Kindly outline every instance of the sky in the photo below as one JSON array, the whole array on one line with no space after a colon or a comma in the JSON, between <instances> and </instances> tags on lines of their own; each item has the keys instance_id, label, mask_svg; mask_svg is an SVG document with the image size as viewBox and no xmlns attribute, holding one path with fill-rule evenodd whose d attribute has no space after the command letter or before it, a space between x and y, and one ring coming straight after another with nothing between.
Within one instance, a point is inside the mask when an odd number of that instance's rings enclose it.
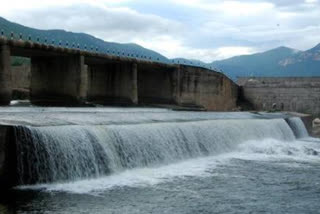
<instances>
[{"instance_id":1,"label":"sky","mask_svg":"<svg viewBox=\"0 0 320 214\"><path fill-rule=\"evenodd\" d=\"M281 46L285 46L300 50L307 50L320 43L320 0L243 0L239 1L231 0L224 1L220 0L120 0L0 0L0 16L23 25L40 29L62 29L74 32L84 32L107 41L126 43L135 43L154 50L169 58L175 58L180 57L210 62L227 58L238 55L250 54L267 50Z\"/></svg>"}]
</instances>

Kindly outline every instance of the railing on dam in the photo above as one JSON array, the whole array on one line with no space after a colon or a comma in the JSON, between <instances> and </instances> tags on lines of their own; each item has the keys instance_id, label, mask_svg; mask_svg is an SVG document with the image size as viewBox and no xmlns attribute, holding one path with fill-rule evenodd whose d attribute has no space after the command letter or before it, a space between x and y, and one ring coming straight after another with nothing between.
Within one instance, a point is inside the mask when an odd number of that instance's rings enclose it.
<instances>
[{"instance_id":1,"label":"railing on dam","mask_svg":"<svg viewBox=\"0 0 320 214\"><path fill-rule=\"evenodd\" d=\"M123 57L132 59L149 61L154 62L158 62L166 64L176 64L193 66L215 71L217 72L221 72L220 70L212 66L199 62L194 62L189 60L183 59L175 59L171 60L140 53L141 52L134 52L124 49L114 48L116 47L110 48L100 48L97 46L89 44L84 44L80 41L63 40L50 36L50 34L45 34L39 35L19 33L2 29L1 29L0 33L1 37L5 38L8 40L19 40L27 42L36 43L50 46L60 48L73 49L88 52L102 54L119 57Z\"/></svg>"}]
</instances>

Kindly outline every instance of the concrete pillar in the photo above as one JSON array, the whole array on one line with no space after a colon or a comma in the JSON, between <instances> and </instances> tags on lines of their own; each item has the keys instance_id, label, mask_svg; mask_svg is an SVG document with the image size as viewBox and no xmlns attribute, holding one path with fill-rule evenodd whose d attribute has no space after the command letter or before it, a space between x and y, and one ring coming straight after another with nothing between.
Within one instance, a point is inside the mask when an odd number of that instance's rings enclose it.
<instances>
[{"instance_id":1,"label":"concrete pillar","mask_svg":"<svg viewBox=\"0 0 320 214\"><path fill-rule=\"evenodd\" d=\"M80 105L86 100L87 82L87 72L84 63L84 57L79 55L72 56L44 57L31 57L31 94L30 98L32 103L42 105Z\"/></svg>"},{"instance_id":2,"label":"concrete pillar","mask_svg":"<svg viewBox=\"0 0 320 214\"><path fill-rule=\"evenodd\" d=\"M2 45L4 46L0 46L0 105L6 105L10 104L12 91L11 84L11 66L10 51L10 47L6 45Z\"/></svg>"},{"instance_id":3,"label":"concrete pillar","mask_svg":"<svg viewBox=\"0 0 320 214\"><path fill-rule=\"evenodd\" d=\"M178 67L173 71L172 86L172 90L174 102L179 105L180 105L181 89L180 90L181 84L180 86L181 81L180 72L180 66Z\"/></svg>"},{"instance_id":4,"label":"concrete pillar","mask_svg":"<svg viewBox=\"0 0 320 214\"><path fill-rule=\"evenodd\" d=\"M138 104L138 96L137 73L137 65L134 63L110 63L104 64L90 64L88 70L89 83L88 94L88 100L94 103L104 104L125 105Z\"/></svg>"},{"instance_id":5,"label":"concrete pillar","mask_svg":"<svg viewBox=\"0 0 320 214\"><path fill-rule=\"evenodd\" d=\"M81 103L83 103L87 100L88 82L88 66L84 64L84 56L80 56L80 61L76 63L80 63L80 71L79 69L80 75L76 75L79 79L79 87L78 92L79 90L78 99Z\"/></svg>"},{"instance_id":6,"label":"concrete pillar","mask_svg":"<svg viewBox=\"0 0 320 214\"><path fill-rule=\"evenodd\" d=\"M131 99L133 104L138 104L138 76L137 71L138 73L137 64L135 63L132 64L131 77L131 88L132 86L131 93Z\"/></svg>"},{"instance_id":7,"label":"concrete pillar","mask_svg":"<svg viewBox=\"0 0 320 214\"><path fill-rule=\"evenodd\" d=\"M199 71L195 74L194 79L194 87L195 101L196 105L201 105L201 99L203 94L201 90L201 76L203 71Z\"/></svg>"}]
</instances>

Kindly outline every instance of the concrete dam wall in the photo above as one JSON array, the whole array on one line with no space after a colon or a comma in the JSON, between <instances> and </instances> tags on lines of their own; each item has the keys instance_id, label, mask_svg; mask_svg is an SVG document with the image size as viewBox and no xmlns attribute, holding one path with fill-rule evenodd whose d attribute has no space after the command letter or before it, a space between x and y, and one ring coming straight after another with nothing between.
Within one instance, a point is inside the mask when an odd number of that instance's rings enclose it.
<instances>
[{"instance_id":1,"label":"concrete dam wall","mask_svg":"<svg viewBox=\"0 0 320 214\"><path fill-rule=\"evenodd\" d=\"M215 111L231 110L235 108L236 106L238 95L238 86L233 83L230 79L220 73L210 71L199 68L187 66L180 66L181 71L180 76L180 88L179 101L181 105L196 105L205 107L207 109Z\"/></svg>"},{"instance_id":2,"label":"concrete dam wall","mask_svg":"<svg viewBox=\"0 0 320 214\"><path fill-rule=\"evenodd\" d=\"M9 40L0 36L0 104L8 105L12 99L12 94L16 88L30 88L30 99L33 104L51 106L78 106L89 102L94 104L113 105L171 105L219 111L229 111L235 108L238 95L238 86L224 74L203 68L176 64L168 64L146 60L140 60L123 56L116 56L62 47L19 40ZM13 55L32 59L30 68L21 67L20 70L11 66L10 59ZM23 71L30 72L22 75Z\"/></svg>"},{"instance_id":3,"label":"concrete dam wall","mask_svg":"<svg viewBox=\"0 0 320 214\"><path fill-rule=\"evenodd\" d=\"M315 116L320 116L320 77L287 77L283 78L279 77L272 77L254 78L248 77L246 78L239 78L238 83L241 87L241 93L242 97L248 101L253 105L256 110L262 110L267 111L274 110L291 111L304 113L311 114Z\"/></svg>"}]
</instances>

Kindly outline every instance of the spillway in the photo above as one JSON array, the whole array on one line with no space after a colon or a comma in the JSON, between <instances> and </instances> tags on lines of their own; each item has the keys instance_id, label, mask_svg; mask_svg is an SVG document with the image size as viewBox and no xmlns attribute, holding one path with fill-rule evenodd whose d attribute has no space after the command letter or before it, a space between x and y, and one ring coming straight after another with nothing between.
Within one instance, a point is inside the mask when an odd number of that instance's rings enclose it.
<instances>
[{"instance_id":1,"label":"spillway","mask_svg":"<svg viewBox=\"0 0 320 214\"><path fill-rule=\"evenodd\" d=\"M57 126L41 127L19 126L14 127L14 131L17 153L18 184L29 184L68 181L74 181L79 179L94 178L107 175L127 169L156 166L165 164L169 164L188 159L219 154L232 151L239 144L252 140L261 140L270 138L282 141L293 141L295 136L293 131L284 119L274 119L270 120L262 119L231 119L227 120L216 120L189 122L152 123L123 125L75 126Z\"/></svg>"},{"instance_id":2,"label":"spillway","mask_svg":"<svg viewBox=\"0 0 320 214\"><path fill-rule=\"evenodd\" d=\"M292 118L287 118L287 120L286 120L289 126L290 126L294 133L297 138L305 138L309 136L308 132L304 124L300 118L296 117L290 117Z\"/></svg>"},{"instance_id":3,"label":"spillway","mask_svg":"<svg viewBox=\"0 0 320 214\"><path fill-rule=\"evenodd\" d=\"M11 181L14 176L14 185L23 185L66 182L97 178L110 175L132 169L150 167L156 167L178 163L182 161L203 157L213 156L234 151L240 145L249 141L262 141L266 139L272 139L287 142L293 141L297 138L307 137L308 134L301 119L296 117L288 117L278 114L224 113L198 113L178 112L156 109L121 109L97 110L93 112L87 109L47 109L39 114L39 109L32 108L27 111L18 108L4 111L2 120L9 124L10 130L7 139L11 142L7 146L10 150L9 161Z\"/></svg>"}]
</instances>

